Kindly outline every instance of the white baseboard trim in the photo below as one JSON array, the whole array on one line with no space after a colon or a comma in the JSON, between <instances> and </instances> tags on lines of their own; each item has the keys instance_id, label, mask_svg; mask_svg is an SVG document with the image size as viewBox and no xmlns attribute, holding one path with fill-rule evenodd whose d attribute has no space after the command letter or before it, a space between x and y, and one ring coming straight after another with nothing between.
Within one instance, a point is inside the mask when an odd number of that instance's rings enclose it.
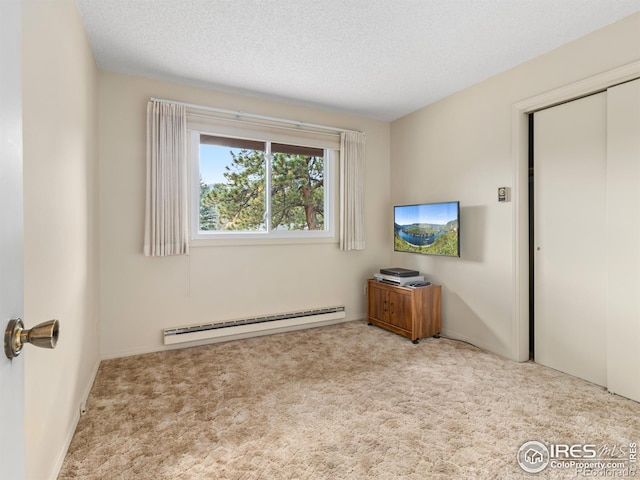
<instances>
[{"instance_id":1,"label":"white baseboard trim","mask_svg":"<svg viewBox=\"0 0 640 480\"><path fill-rule=\"evenodd\" d=\"M81 415L81 408L85 408L87 400L96 378L100 366L101 360L98 360L93 367L89 380L85 386L84 390L81 396L80 402L76 407L74 415L67 431L65 441L56 461L50 480L56 480L58 477L62 467L75 432Z\"/></svg>"}]
</instances>

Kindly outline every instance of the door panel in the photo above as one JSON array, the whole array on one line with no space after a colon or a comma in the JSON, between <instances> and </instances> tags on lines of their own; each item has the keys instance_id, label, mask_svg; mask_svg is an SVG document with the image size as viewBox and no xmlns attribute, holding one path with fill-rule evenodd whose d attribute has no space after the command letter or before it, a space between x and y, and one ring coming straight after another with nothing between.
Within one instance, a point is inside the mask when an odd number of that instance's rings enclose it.
<instances>
[{"instance_id":1,"label":"door panel","mask_svg":"<svg viewBox=\"0 0 640 480\"><path fill-rule=\"evenodd\" d=\"M608 264L608 303L606 339L607 343L607 385L610 391L640 402L640 329L640 96L640 79L608 89L607 95L608 112L607 135Z\"/></svg>"},{"instance_id":2,"label":"door panel","mask_svg":"<svg viewBox=\"0 0 640 480\"><path fill-rule=\"evenodd\" d=\"M390 292L389 296L390 310L390 323L408 331L412 330L411 320L412 320L411 314L412 310L411 301L412 303L412 295L402 293Z\"/></svg>"},{"instance_id":3,"label":"door panel","mask_svg":"<svg viewBox=\"0 0 640 480\"><path fill-rule=\"evenodd\" d=\"M22 235L22 146L20 42L21 4L20 0L1 0L0 5L0 199L0 325L3 340L5 327L11 318L22 317L23 306ZM5 356L3 348L0 358L0 478L20 480L24 478L24 392L23 359L19 357L10 360Z\"/></svg>"},{"instance_id":4,"label":"door panel","mask_svg":"<svg viewBox=\"0 0 640 480\"><path fill-rule=\"evenodd\" d=\"M606 221L606 93L601 93L548 109L534 114L534 217L535 361L542 364L601 385L606 385Z\"/></svg>"},{"instance_id":5,"label":"door panel","mask_svg":"<svg viewBox=\"0 0 640 480\"><path fill-rule=\"evenodd\" d=\"M368 316L377 319L386 321L387 305L387 292L381 288L377 288L375 285L369 284L370 291L368 297Z\"/></svg>"}]
</instances>

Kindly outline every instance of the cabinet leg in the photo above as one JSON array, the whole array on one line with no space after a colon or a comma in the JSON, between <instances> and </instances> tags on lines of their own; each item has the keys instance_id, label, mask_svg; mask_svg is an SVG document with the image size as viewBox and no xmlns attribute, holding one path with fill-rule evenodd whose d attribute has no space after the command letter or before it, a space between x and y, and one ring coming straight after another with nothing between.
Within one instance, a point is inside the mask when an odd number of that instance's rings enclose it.
<instances>
[{"instance_id":1,"label":"cabinet leg","mask_svg":"<svg viewBox=\"0 0 640 480\"><path fill-rule=\"evenodd\" d=\"M372 326L373 324L370 322L368 322L368 326Z\"/></svg>"},{"instance_id":2,"label":"cabinet leg","mask_svg":"<svg viewBox=\"0 0 640 480\"><path fill-rule=\"evenodd\" d=\"M436 339L441 338L441 335L439 334L437 334L432 337L434 338L438 338Z\"/></svg>"},{"instance_id":3,"label":"cabinet leg","mask_svg":"<svg viewBox=\"0 0 640 480\"><path fill-rule=\"evenodd\" d=\"M411 343L415 344L419 344L419 339L416 339L411 341L413 342Z\"/></svg>"}]
</instances>

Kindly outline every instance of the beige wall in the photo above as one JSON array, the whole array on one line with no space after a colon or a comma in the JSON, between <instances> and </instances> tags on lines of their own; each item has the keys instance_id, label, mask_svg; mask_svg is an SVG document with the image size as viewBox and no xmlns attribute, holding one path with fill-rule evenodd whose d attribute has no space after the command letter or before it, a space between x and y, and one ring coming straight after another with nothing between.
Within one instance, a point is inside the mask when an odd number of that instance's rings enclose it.
<instances>
[{"instance_id":1,"label":"beige wall","mask_svg":"<svg viewBox=\"0 0 640 480\"><path fill-rule=\"evenodd\" d=\"M362 318L366 310L364 291L365 280L390 259L389 172L389 123L382 122L207 90L100 71L100 149L101 353L104 358L165 349L162 342L162 328L333 305L346 305L348 319ZM359 252L340 252L337 243L215 246L192 248L190 257L147 258L142 255L145 195L146 106L150 96L362 131L367 135L366 174L366 223L367 249Z\"/></svg>"},{"instance_id":2,"label":"beige wall","mask_svg":"<svg viewBox=\"0 0 640 480\"><path fill-rule=\"evenodd\" d=\"M515 288L518 274L514 246L519 239L516 235L514 203L497 203L497 189L501 186L511 187L512 198L519 194L514 178L515 168L512 150L512 106L516 102L615 68L640 59L640 13L625 19L393 122L391 126L391 199L393 204L456 200L461 200L461 259L427 257L392 253L392 264L418 269L428 275L431 280L443 284L443 329L445 334L468 341L502 355L517 359L516 335Z\"/></svg>"},{"instance_id":3,"label":"beige wall","mask_svg":"<svg viewBox=\"0 0 640 480\"><path fill-rule=\"evenodd\" d=\"M25 396L26 478L37 480L55 478L78 420L80 403L86 398L99 362L98 321L99 317L98 284L97 135L97 70L74 0L41 1L23 0L23 53L24 217L25 321L28 328L42 321L57 317L61 323L59 343L54 351L29 347L25 348Z\"/></svg>"}]
</instances>

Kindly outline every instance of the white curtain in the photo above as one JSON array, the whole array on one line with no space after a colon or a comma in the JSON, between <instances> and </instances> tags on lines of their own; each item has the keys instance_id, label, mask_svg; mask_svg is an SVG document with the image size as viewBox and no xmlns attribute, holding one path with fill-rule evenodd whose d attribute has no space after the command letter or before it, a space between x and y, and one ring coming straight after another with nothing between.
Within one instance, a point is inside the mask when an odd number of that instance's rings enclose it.
<instances>
[{"instance_id":1,"label":"white curtain","mask_svg":"<svg viewBox=\"0 0 640 480\"><path fill-rule=\"evenodd\" d=\"M340 249L345 251L352 250L365 250L364 206L364 167L365 145L365 135L358 132L341 132L340 161Z\"/></svg>"},{"instance_id":2,"label":"white curtain","mask_svg":"<svg viewBox=\"0 0 640 480\"><path fill-rule=\"evenodd\" d=\"M189 253L188 222L188 204L186 110L185 106L150 100L147 109L147 169L144 256L155 256L183 255Z\"/></svg>"}]
</instances>

